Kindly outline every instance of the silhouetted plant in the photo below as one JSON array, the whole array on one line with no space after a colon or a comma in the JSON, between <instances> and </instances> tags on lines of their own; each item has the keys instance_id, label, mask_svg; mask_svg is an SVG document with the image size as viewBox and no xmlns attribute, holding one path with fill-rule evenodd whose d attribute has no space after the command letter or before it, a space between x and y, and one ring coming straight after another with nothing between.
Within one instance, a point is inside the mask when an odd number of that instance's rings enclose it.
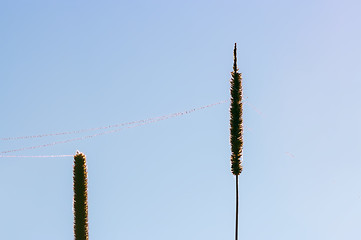
<instances>
[{"instance_id":1,"label":"silhouetted plant","mask_svg":"<svg viewBox=\"0 0 361 240\"><path fill-rule=\"evenodd\" d=\"M73 182L74 198L73 202L74 206L73 205L74 217L74 240L88 240L88 215L87 192L87 175L86 156L82 153L77 151L76 155L74 156L73 177Z\"/></svg>"},{"instance_id":2,"label":"silhouetted plant","mask_svg":"<svg viewBox=\"0 0 361 240\"><path fill-rule=\"evenodd\" d=\"M243 125L242 112L243 108L242 103L242 80L241 73L238 73L237 62L237 47L235 43L234 50L234 56L233 71L231 74L231 95L230 118L230 130L231 156L231 171L236 177L236 212L235 235L235 239L238 240L238 177L241 173L243 168L241 164L242 153L243 145Z\"/></svg>"}]
</instances>

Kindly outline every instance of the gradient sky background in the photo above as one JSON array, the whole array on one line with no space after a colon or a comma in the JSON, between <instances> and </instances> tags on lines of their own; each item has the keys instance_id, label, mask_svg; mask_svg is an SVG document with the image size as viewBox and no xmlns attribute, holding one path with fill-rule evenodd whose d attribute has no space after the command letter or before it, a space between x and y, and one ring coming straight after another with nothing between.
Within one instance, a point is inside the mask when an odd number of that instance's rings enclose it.
<instances>
[{"instance_id":1,"label":"gradient sky background","mask_svg":"<svg viewBox=\"0 0 361 240\"><path fill-rule=\"evenodd\" d=\"M133 1L16 1L2 0L0 4L0 76L1 138L67 131L132 121L185 110L229 99L229 83L233 60L233 44L238 43L238 63L244 79L244 93L247 98L244 108L244 171L240 178L240 240L277 240L361 239L361 151L360 128L361 5L360 1L307 0L303 1ZM229 102L187 115L82 141L13 153L17 155L35 155L74 154L77 149L87 154L89 178L89 223L90 239L217 240L234 238L234 178L230 171L229 120ZM64 240L73 238L72 189L72 157L59 158L0 158L0 239ZM0 141L0 151L66 140L80 135L66 135L29 140Z\"/></svg>"}]
</instances>

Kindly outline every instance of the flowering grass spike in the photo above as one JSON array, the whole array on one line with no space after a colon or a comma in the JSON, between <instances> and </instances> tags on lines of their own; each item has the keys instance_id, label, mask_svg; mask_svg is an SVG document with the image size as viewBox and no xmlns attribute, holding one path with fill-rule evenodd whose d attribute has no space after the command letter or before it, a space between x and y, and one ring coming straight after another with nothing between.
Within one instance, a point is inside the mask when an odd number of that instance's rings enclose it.
<instances>
[{"instance_id":1,"label":"flowering grass spike","mask_svg":"<svg viewBox=\"0 0 361 240\"><path fill-rule=\"evenodd\" d=\"M86 156L82 153L77 151L76 155L74 157L73 180L74 200L73 204L74 218L74 240L88 240L88 213L87 190L87 175Z\"/></svg>"},{"instance_id":2,"label":"flowering grass spike","mask_svg":"<svg viewBox=\"0 0 361 240\"><path fill-rule=\"evenodd\" d=\"M231 95L230 118L230 132L231 154L231 171L236 177L236 212L235 235L235 240L238 240L238 201L238 177L241 173L243 169L241 164L243 145L243 124L242 113L243 109L242 102L242 78L241 73L238 73L237 62L237 47L235 43L234 52L234 56L233 71L231 74L231 89L230 91Z\"/></svg>"}]
</instances>

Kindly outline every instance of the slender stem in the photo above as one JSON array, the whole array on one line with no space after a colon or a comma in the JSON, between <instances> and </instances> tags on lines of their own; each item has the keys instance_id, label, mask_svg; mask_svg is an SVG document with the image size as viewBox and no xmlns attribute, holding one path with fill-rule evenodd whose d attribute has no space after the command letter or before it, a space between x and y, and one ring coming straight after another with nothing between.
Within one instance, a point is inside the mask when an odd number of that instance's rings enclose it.
<instances>
[{"instance_id":1,"label":"slender stem","mask_svg":"<svg viewBox=\"0 0 361 240\"><path fill-rule=\"evenodd\" d=\"M238 211L239 199L238 194L239 196L238 191L238 175L236 175L236 217L235 232L235 240L238 240Z\"/></svg>"}]
</instances>

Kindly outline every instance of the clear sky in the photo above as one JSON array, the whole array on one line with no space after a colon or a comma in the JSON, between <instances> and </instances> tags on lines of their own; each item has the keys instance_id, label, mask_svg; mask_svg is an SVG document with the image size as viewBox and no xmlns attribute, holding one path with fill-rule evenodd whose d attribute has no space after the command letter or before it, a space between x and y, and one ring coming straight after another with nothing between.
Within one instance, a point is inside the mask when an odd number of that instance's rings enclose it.
<instances>
[{"instance_id":1,"label":"clear sky","mask_svg":"<svg viewBox=\"0 0 361 240\"><path fill-rule=\"evenodd\" d=\"M318 240L361 239L361 151L360 128L361 4L358 0L250 1L106 1L44 1L2 0L0 4L0 76L1 138L78 130L150 118L186 110L229 99L229 82L232 69L234 42L238 44L238 66L243 75L244 93L247 98L244 107L244 170L240 177L240 213L239 234L241 240ZM151 239L158 240L208 240L233 239L235 210L234 177L230 171L229 120L229 102L186 115L97 137L37 149L14 152L6 155L72 155L78 150L86 153L89 173L89 233L92 240L124 239L129 240ZM72 189L72 157L53 158L0 158L0 239L64 240L73 238ZM25 140L0 141L0 151L29 147L98 133L102 131Z\"/></svg>"}]
</instances>

